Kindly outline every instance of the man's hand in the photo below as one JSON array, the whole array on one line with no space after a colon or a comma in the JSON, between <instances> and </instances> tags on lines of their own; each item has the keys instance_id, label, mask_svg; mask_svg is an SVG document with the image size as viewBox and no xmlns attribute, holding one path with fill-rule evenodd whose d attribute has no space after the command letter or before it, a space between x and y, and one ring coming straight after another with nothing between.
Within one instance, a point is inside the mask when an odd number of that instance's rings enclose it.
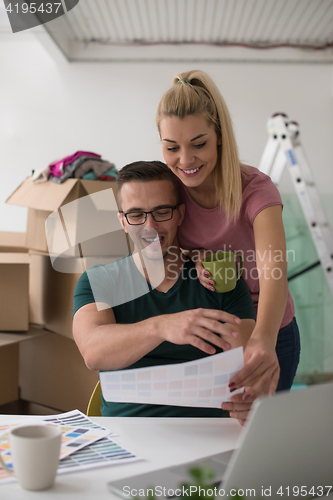
<instances>
[{"instance_id":1,"label":"man's hand","mask_svg":"<svg viewBox=\"0 0 333 500\"><path fill-rule=\"evenodd\" d=\"M243 399L243 394L237 394L231 397L231 402L222 402L221 408L230 412L230 417L237 419L240 424L244 426L246 421L253 402L257 397L251 397L245 401Z\"/></svg>"},{"instance_id":2,"label":"man's hand","mask_svg":"<svg viewBox=\"0 0 333 500\"><path fill-rule=\"evenodd\" d=\"M223 311L200 308L182 312L159 316L157 326L158 330L157 334L164 340L179 345L189 344L199 349L208 354L214 354L216 350L210 343L225 350L230 349L231 345L219 336L221 335L231 338L237 338L238 334L237 330L229 327L231 325L240 325L241 320L235 316ZM220 322L229 323L228 327Z\"/></svg>"},{"instance_id":3,"label":"man's hand","mask_svg":"<svg viewBox=\"0 0 333 500\"><path fill-rule=\"evenodd\" d=\"M252 397L262 394L274 394L279 380L280 369L276 353L275 348L263 342L263 339L255 339L251 337L246 347L244 354L244 367L230 380L229 389L237 389L243 386L247 386L243 396L244 401L248 400Z\"/></svg>"},{"instance_id":4,"label":"man's hand","mask_svg":"<svg viewBox=\"0 0 333 500\"><path fill-rule=\"evenodd\" d=\"M231 396L231 402L222 402L221 409L230 411L230 417L237 419L240 424L244 426L249 414L250 410L255 399L260 396L267 395L269 392L269 384L267 384L260 392L255 395L249 395L249 391L251 388L245 386L244 393ZM244 401L244 395L248 396Z\"/></svg>"}]
</instances>

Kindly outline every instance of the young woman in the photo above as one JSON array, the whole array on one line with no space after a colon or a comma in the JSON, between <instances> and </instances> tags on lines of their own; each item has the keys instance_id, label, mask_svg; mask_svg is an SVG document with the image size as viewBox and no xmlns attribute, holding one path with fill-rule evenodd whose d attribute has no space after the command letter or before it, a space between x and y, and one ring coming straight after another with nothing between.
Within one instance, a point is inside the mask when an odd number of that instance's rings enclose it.
<instances>
[{"instance_id":1,"label":"young woman","mask_svg":"<svg viewBox=\"0 0 333 500\"><path fill-rule=\"evenodd\" d=\"M164 158L168 166L181 181L183 201L186 205L185 219L178 233L181 247L190 251L193 259L197 257L196 267L202 285L213 291L214 283L201 263L205 250L242 252L244 259L243 277L251 293L257 313L256 325L244 352L245 366L230 382L230 389L246 386L243 401L253 399L257 394L266 393L272 394L277 390L290 389L296 372L300 352L299 333L294 314L294 304L288 289L286 274L287 269L285 236L282 219L282 203L280 195L270 178L253 167L244 165L240 162L229 111L217 87L208 75L201 71L189 71L175 77L172 86L161 99L157 112L157 124L162 144Z\"/></svg>"}]
</instances>

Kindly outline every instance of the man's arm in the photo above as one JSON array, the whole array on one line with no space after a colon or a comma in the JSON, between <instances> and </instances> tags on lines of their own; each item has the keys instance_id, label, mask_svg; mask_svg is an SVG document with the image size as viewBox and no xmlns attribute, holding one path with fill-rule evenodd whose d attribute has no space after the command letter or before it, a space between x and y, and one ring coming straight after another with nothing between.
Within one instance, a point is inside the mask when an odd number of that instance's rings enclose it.
<instances>
[{"instance_id":1,"label":"man's arm","mask_svg":"<svg viewBox=\"0 0 333 500\"><path fill-rule=\"evenodd\" d=\"M95 303L91 303L83 306L75 313L73 323L73 333L74 339L89 369L94 370L116 370L130 366L165 341L180 345L191 345L208 354L213 354L217 351L210 343L225 350L226 344L225 339L233 339L238 337L238 332L242 321L234 315L221 311L200 308L176 313L157 316L132 324L117 324L113 311L110 307L99 311Z\"/></svg>"}]
</instances>

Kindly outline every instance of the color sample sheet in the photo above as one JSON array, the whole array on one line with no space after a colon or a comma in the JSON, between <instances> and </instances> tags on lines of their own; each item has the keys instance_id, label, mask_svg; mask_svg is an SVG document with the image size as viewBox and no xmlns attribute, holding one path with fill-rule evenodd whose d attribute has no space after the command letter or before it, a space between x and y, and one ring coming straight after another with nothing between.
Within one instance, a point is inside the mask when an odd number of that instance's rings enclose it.
<instances>
[{"instance_id":1,"label":"color sample sheet","mask_svg":"<svg viewBox=\"0 0 333 500\"><path fill-rule=\"evenodd\" d=\"M101 372L100 378L103 395L106 401L115 402L125 402L182 406L221 408L222 401L229 401L231 394L228 386L229 380L244 366L243 347L235 349L193 361L182 363L164 365L128 370ZM243 392L243 388L233 392L232 395Z\"/></svg>"},{"instance_id":2,"label":"color sample sheet","mask_svg":"<svg viewBox=\"0 0 333 500\"><path fill-rule=\"evenodd\" d=\"M139 458L126 450L110 439L110 435L115 436L111 431L97 425L85 415L78 410L74 410L63 414L45 417L6 422L0 423L0 452L7 466L11 469L13 468L10 452L10 447L8 439L8 434L11 428L21 425L27 425L48 423L60 425L63 430L59 465L57 473L63 473L83 470L88 468L97 467L130 461L138 460ZM0 484L7 482L12 482L16 480L0 467Z\"/></svg>"}]
</instances>

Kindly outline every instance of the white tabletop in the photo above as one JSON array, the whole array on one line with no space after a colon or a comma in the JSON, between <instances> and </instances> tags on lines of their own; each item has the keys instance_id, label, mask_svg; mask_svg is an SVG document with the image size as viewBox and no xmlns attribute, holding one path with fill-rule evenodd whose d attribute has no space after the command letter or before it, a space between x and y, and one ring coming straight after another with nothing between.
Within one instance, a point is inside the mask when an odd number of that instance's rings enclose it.
<instances>
[{"instance_id":1,"label":"white tabletop","mask_svg":"<svg viewBox=\"0 0 333 500\"><path fill-rule=\"evenodd\" d=\"M77 498L81 500L87 499L98 500L117 498L108 491L107 482L171 465L181 463L232 449L243 428L233 419L207 418L110 418L97 417L92 419L99 424L119 434L114 440L133 453L139 456L144 460L136 462L105 467L74 473L58 475L55 486L51 489L43 492L30 492L22 490L16 482L0 486L0 500L20 500L58 498L62 500ZM17 416L0 415L0 421L5 421L16 418ZM28 419L32 417L21 417Z\"/></svg>"}]
</instances>

